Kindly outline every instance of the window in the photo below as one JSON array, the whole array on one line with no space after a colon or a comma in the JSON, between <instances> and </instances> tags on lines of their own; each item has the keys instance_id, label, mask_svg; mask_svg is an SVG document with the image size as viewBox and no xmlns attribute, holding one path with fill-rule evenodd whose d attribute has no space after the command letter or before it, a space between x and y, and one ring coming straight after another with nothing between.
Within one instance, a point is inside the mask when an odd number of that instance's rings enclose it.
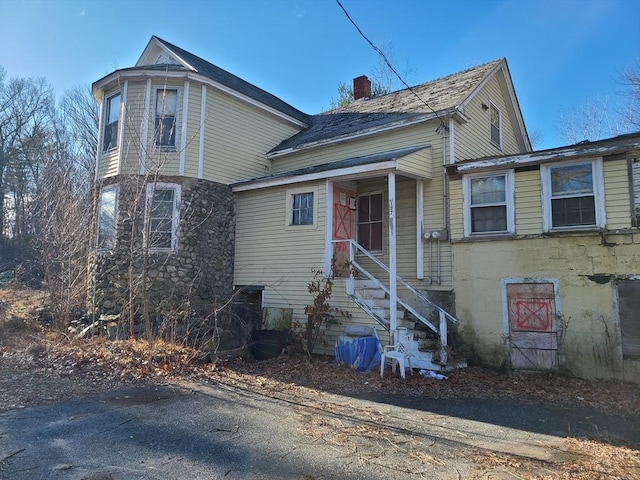
<instances>
[{"instance_id":1,"label":"window","mask_svg":"<svg viewBox=\"0 0 640 480\"><path fill-rule=\"evenodd\" d=\"M314 218L314 196L313 192L306 192L304 193L296 193L291 195L291 208L290 225L312 225Z\"/></svg>"},{"instance_id":2,"label":"window","mask_svg":"<svg viewBox=\"0 0 640 480\"><path fill-rule=\"evenodd\" d=\"M490 139L496 146L501 147L501 113L498 108L491 104L490 105Z\"/></svg>"},{"instance_id":3,"label":"window","mask_svg":"<svg viewBox=\"0 0 640 480\"><path fill-rule=\"evenodd\" d=\"M118 143L118 129L120 112L121 94L118 93L106 99L105 123L103 135L103 152L117 147Z\"/></svg>"},{"instance_id":4,"label":"window","mask_svg":"<svg viewBox=\"0 0 640 480\"><path fill-rule=\"evenodd\" d=\"M358 197L357 214L357 228L358 242L364 249L374 252L382 252L383 248L383 225L382 221L383 213L383 197L382 193L374 193L376 194L361 195Z\"/></svg>"},{"instance_id":5,"label":"window","mask_svg":"<svg viewBox=\"0 0 640 480\"><path fill-rule=\"evenodd\" d=\"M515 225L513 199L514 192L513 183L513 171L498 174L465 176L463 182L465 236L480 234L515 233Z\"/></svg>"},{"instance_id":6,"label":"window","mask_svg":"<svg viewBox=\"0 0 640 480\"><path fill-rule=\"evenodd\" d=\"M178 98L178 89L156 89L155 114L155 145L161 147L175 147L177 118Z\"/></svg>"},{"instance_id":7,"label":"window","mask_svg":"<svg viewBox=\"0 0 640 480\"><path fill-rule=\"evenodd\" d=\"M97 248L101 250L110 250L114 248L116 239L117 229L117 209L118 189L118 185L112 185L102 188L99 201L98 221Z\"/></svg>"},{"instance_id":8,"label":"window","mask_svg":"<svg viewBox=\"0 0 640 480\"><path fill-rule=\"evenodd\" d=\"M543 218L545 230L561 229L571 227L603 227L605 222L604 205L604 198L602 182L602 162L598 160L584 162L576 162L551 165L543 165L541 169L543 197Z\"/></svg>"},{"instance_id":9,"label":"window","mask_svg":"<svg viewBox=\"0 0 640 480\"><path fill-rule=\"evenodd\" d=\"M145 238L146 244L151 250L166 251L175 250L177 242L179 219L179 209L180 189L180 185L170 184L156 183L147 185L147 224L145 230L147 234Z\"/></svg>"}]
</instances>

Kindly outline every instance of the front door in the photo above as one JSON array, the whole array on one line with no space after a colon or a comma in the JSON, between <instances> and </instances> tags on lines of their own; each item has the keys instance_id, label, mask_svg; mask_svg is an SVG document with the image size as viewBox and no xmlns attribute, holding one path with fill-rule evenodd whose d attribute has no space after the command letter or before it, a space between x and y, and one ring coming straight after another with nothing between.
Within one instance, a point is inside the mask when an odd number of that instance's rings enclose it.
<instances>
[{"instance_id":1,"label":"front door","mask_svg":"<svg viewBox=\"0 0 640 480\"><path fill-rule=\"evenodd\" d=\"M558 334L554 283L506 283L506 290L510 347L510 355L512 367L516 369L553 370L558 368Z\"/></svg>"},{"instance_id":2,"label":"front door","mask_svg":"<svg viewBox=\"0 0 640 480\"><path fill-rule=\"evenodd\" d=\"M333 231L332 236L333 240L355 240L355 227L356 191L343 186L334 185L333 200L334 200L333 211ZM333 271L335 276L340 277L348 277L350 273L349 264L349 246L347 242L338 242L334 244L334 260Z\"/></svg>"}]
</instances>

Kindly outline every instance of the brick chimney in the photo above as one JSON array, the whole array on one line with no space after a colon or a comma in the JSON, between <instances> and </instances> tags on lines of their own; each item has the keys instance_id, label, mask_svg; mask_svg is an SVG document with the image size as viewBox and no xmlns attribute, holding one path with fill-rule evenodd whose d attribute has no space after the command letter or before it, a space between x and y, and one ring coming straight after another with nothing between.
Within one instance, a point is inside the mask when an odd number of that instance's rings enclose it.
<instances>
[{"instance_id":1,"label":"brick chimney","mask_svg":"<svg viewBox=\"0 0 640 480\"><path fill-rule=\"evenodd\" d=\"M364 75L358 77L353 79L353 92L354 100L358 100L362 98L371 98L371 81Z\"/></svg>"}]
</instances>

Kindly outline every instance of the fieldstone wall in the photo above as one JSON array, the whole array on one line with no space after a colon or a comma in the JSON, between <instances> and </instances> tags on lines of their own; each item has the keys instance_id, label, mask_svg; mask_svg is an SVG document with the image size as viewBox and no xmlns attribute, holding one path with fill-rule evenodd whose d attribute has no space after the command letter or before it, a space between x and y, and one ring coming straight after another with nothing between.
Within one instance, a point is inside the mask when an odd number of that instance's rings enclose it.
<instances>
[{"instance_id":1,"label":"fieldstone wall","mask_svg":"<svg viewBox=\"0 0 640 480\"><path fill-rule=\"evenodd\" d=\"M90 262L94 283L90 294L91 302L97 314L121 314L123 318L128 318L129 305L133 303L136 313L140 313L145 286L148 294L151 315L155 318L181 312L194 314L201 317L209 315L215 307L229 299L232 295L233 279L235 228L235 208L233 195L229 186L204 180L180 177L158 177L157 182L181 184L180 219L177 247L172 253L145 251L142 234L144 223L144 201L147 178L116 177L108 180L110 184L119 183L117 241L113 251L94 252Z\"/></svg>"}]
</instances>

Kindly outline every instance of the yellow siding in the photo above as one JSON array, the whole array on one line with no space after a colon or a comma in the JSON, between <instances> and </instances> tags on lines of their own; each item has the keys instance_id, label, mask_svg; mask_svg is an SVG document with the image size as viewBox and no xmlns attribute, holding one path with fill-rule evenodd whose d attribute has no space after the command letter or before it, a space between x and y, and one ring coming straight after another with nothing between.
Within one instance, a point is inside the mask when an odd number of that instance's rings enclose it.
<instances>
[{"instance_id":1,"label":"yellow siding","mask_svg":"<svg viewBox=\"0 0 640 480\"><path fill-rule=\"evenodd\" d=\"M399 170L408 174L426 178L432 178L433 174L433 163L431 157L431 148L427 148L399 159Z\"/></svg>"},{"instance_id":2,"label":"yellow siding","mask_svg":"<svg viewBox=\"0 0 640 480\"><path fill-rule=\"evenodd\" d=\"M455 157L456 161L487 156L502 155L520 153L514 131L519 126L512 124L507 111L507 101L511 101L506 92L502 91L498 79L494 76L476 95L464 108L464 113L470 120L464 124L456 123L454 136L455 144ZM482 108L482 104L489 105L491 102L500 110L502 121L501 127L502 135L502 148L499 148L490 141L490 111Z\"/></svg>"},{"instance_id":3,"label":"yellow siding","mask_svg":"<svg viewBox=\"0 0 640 480\"><path fill-rule=\"evenodd\" d=\"M455 240L463 238L464 234L463 206L462 179L454 179L450 181L449 188L449 199L450 203L449 212L450 217L451 239Z\"/></svg>"},{"instance_id":4,"label":"yellow siding","mask_svg":"<svg viewBox=\"0 0 640 480\"><path fill-rule=\"evenodd\" d=\"M217 182L226 183L263 176L270 173L271 163L266 157L266 153L285 139L296 133L297 129L271 116L222 93L208 89L207 96L207 110L205 140L205 159L204 178Z\"/></svg>"},{"instance_id":5,"label":"yellow siding","mask_svg":"<svg viewBox=\"0 0 640 480\"><path fill-rule=\"evenodd\" d=\"M515 199L516 233L522 235L538 234L542 232L542 208L541 185L541 178L539 169L534 171L516 172L515 177Z\"/></svg>"},{"instance_id":6,"label":"yellow siding","mask_svg":"<svg viewBox=\"0 0 640 480\"><path fill-rule=\"evenodd\" d=\"M200 136L203 130L200 125L202 89L201 85L190 81L189 92L188 113L186 139L184 176L198 178L199 145L200 143Z\"/></svg>"},{"instance_id":7,"label":"yellow siding","mask_svg":"<svg viewBox=\"0 0 640 480\"><path fill-rule=\"evenodd\" d=\"M605 197L607 228L612 229L629 228L631 225L631 209L629 185L629 179L626 159L604 162L603 166L605 182Z\"/></svg>"},{"instance_id":8,"label":"yellow siding","mask_svg":"<svg viewBox=\"0 0 640 480\"><path fill-rule=\"evenodd\" d=\"M235 275L234 279L235 285L264 285L267 306L294 308L293 319L300 321L304 319L304 306L309 304L311 298L307 290L307 284L312 278L311 268L321 269L323 265L325 229L325 187L324 182L304 184L318 196L317 224L315 229L303 229L286 228L286 205L287 199L286 188L282 187L239 193L237 197L237 211Z\"/></svg>"},{"instance_id":9,"label":"yellow siding","mask_svg":"<svg viewBox=\"0 0 640 480\"><path fill-rule=\"evenodd\" d=\"M622 361L614 308L612 283L601 281L609 274L622 275L635 275L640 261L640 235L609 235L608 240L615 246L603 245L599 235L551 237L493 242L467 242L455 244L454 268L456 295L456 310L465 339L473 344L476 350L486 363L498 366L505 362L502 286L502 279L517 278L545 279L554 278L559 280L560 307L559 312L564 331L561 335L561 353L564 359L563 368L574 375L589 378L615 378L639 382L638 362L633 366Z\"/></svg>"},{"instance_id":10,"label":"yellow siding","mask_svg":"<svg viewBox=\"0 0 640 480\"><path fill-rule=\"evenodd\" d=\"M146 87L146 81L129 81L128 86L124 117L125 127L124 131L122 159L122 174L138 174L140 170L140 165L142 146L142 134L144 127L143 123L145 103Z\"/></svg>"},{"instance_id":11,"label":"yellow siding","mask_svg":"<svg viewBox=\"0 0 640 480\"><path fill-rule=\"evenodd\" d=\"M438 158L435 146L439 147L442 141L440 135L435 132L438 123L430 123L426 125L419 125L403 129L401 131L389 132L322 148L273 159L273 173L293 170L313 165L323 164L345 159L369 155L408 147L432 145L432 158Z\"/></svg>"}]
</instances>

